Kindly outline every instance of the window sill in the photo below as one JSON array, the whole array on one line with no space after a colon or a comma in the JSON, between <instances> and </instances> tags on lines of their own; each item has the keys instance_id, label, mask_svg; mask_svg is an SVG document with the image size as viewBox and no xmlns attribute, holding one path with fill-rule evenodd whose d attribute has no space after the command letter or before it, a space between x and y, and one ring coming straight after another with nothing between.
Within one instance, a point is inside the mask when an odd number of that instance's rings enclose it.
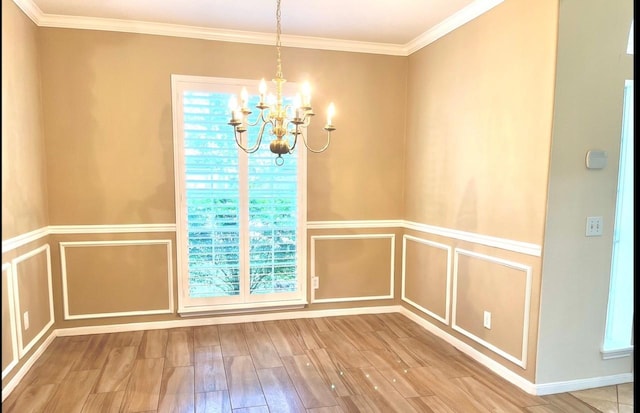
<instances>
[{"instance_id":1,"label":"window sill","mask_svg":"<svg viewBox=\"0 0 640 413\"><path fill-rule=\"evenodd\" d=\"M601 351L602 359L605 360L626 357L633 355L633 345L628 347L612 349L602 349Z\"/></svg>"},{"instance_id":2,"label":"window sill","mask_svg":"<svg viewBox=\"0 0 640 413\"><path fill-rule=\"evenodd\" d=\"M210 306L205 306L181 309L178 313L181 317L195 317L204 316L227 315L240 315L259 312L270 312L290 310L299 310L305 308L308 303L305 299L299 301L295 301L285 304L281 302L277 304L272 303L250 304L241 304Z\"/></svg>"}]
</instances>

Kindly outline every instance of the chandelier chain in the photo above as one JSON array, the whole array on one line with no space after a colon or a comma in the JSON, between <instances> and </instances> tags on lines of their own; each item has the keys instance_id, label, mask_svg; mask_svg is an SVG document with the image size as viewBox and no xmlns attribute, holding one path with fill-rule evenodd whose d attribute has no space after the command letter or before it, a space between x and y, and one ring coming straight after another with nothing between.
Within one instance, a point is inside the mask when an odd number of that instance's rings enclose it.
<instances>
[{"instance_id":1,"label":"chandelier chain","mask_svg":"<svg viewBox=\"0 0 640 413\"><path fill-rule=\"evenodd\" d=\"M283 78L282 70L281 55L281 50L280 52L281 46L281 0L277 0L277 9L276 13L277 29L276 43L277 55L277 65L276 78L280 79Z\"/></svg>"}]
</instances>

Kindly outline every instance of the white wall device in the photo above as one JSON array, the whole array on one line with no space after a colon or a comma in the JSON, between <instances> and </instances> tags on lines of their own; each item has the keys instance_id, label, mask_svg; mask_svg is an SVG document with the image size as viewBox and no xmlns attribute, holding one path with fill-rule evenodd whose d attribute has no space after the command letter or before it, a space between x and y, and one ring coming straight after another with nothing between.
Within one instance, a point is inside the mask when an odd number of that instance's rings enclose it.
<instances>
[{"instance_id":1,"label":"white wall device","mask_svg":"<svg viewBox=\"0 0 640 413\"><path fill-rule=\"evenodd\" d=\"M606 166L607 156L607 152L600 150L588 150L586 157L586 167L589 169L602 169Z\"/></svg>"}]
</instances>

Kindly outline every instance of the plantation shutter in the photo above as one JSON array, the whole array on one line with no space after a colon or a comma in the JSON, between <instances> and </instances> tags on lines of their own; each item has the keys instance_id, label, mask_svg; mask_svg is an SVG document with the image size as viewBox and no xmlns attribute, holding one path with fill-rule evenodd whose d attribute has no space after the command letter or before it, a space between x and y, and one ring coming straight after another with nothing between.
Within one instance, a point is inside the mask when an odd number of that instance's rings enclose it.
<instances>
[{"instance_id":1,"label":"plantation shutter","mask_svg":"<svg viewBox=\"0 0 640 413\"><path fill-rule=\"evenodd\" d=\"M193 306L215 308L226 305L248 304L246 308L262 303L285 304L292 301L305 301L306 293L302 277L304 272L300 251L304 242L303 217L300 213L301 196L298 149L292 154L284 155L284 164L278 167L274 161L276 156L267 149L272 136L266 133L260 149L256 152L248 155L237 148L232 129L228 124L228 104L231 94L229 85L200 87L179 87L181 124L177 125L179 138L176 142L182 152L180 169L183 197L180 202L184 211L178 221L178 241L185 247L179 257L179 276L182 280L181 310ZM256 105L257 97L250 97L250 105ZM248 142L255 142L256 135L249 135Z\"/></svg>"},{"instance_id":2,"label":"plantation shutter","mask_svg":"<svg viewBox=\"0 0 640 413\"><path fill-rule=\"evenodd\" d=\"M274 155L268 150L249 156L249 220L250 242L250 294L259 294L291 292L296 290L296 238L298 218L297 203L297 161L294 155L288 156L283 166L275 166Z\"/></svg>"},{"instance_id":3,"label":"plantation shutter","mask_svg":"<svg viewBox=\"0 0 640 413\"><path fill-rule=\"evenodd\" d=\"M234 141L223 129L226 124L228 95L218 93L184 92L184 146L188 244L189 296L194 297L211 297L240 295L240 236L239 173L238 156Z\"/></svg>"}]
</instances>

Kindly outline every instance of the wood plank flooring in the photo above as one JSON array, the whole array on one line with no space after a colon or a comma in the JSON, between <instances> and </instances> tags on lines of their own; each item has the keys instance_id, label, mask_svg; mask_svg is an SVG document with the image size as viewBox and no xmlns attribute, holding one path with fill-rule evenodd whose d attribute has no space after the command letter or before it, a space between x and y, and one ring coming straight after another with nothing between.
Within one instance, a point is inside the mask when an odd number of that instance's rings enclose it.
<instances>
[{"instance_id":1,"label":"wood plank flooring","mask_svg":"<svg viewBox=\"0 0 640 413\"><path fill-rule=\"evenodd\" d=\"M309 413L386 412L484 413L493 412L574 413L599 411L569 394L538 397L530 395L512 385L400 314L379 314L202 326L56 338L2 405L2 412L23 413L196 412Z\"/></svg>"}]
</instances>

